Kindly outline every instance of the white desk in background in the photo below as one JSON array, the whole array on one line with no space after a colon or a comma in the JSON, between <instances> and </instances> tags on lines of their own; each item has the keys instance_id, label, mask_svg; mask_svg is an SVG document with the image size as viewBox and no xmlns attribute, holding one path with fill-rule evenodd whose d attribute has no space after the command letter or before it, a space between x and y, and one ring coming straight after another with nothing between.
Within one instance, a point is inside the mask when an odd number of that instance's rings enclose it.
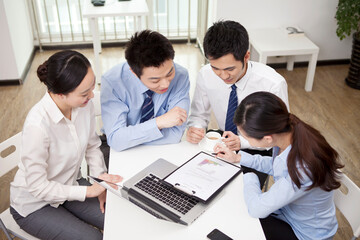
<instances>
[{"instance_id":1,"label":"white desk in background","mask_svg":"<svg viewBox=\"0 0 360 240\"><path fill-rule=\"evenodd\" d=\"M208 234L215 228L217 228L234 239L265 239L259 220L249 216L243 196L243 174L240 174L225 188L223 196L215 202L196 220L191 225L187 226L158 219L148 213L127 200L108 192L107 197L104 232L104 239L110 240L115 239L129 239L140 240L144 239L165 240L182 240L187 239L206 240ZM183 163L188 160L201 150L198 145L185 142L177 144L154 146L139 146L120 152L111 150L110 154L109 173L122 175L125 181L159 158L163 158L179 166Z\"/></svg>"},{"instance_id":2,"label":"white desk in background","mask_svg":"<svg viewBox=\"0 0 360 240\"><path fill-rule=\"evenodd\" d=\"M311 40L304 35L300 36L288 36L285 30L278 28L275 29L259 29L253 30L249 29L250 47L250 52L252 51L252 47L259 55L259 62L266 64L267 60L267 57L274 56L287 56L287 68L289 71L293 70L294 60L294 55L310 55L305 85L305 91L312 91L317 60L319 49Z\"/></svg>"},{"instance_id":3,"label":"white desk in background","mask_svg":"<svg viewBox=\"0 0 360 240\"><path fill-rule=\"evenodd\" d=\"M94 54L94 58L95 72L97 83L100 83L101 79L102 71L100 59L101 48L101 44L99 31L98 26L98 18L103 17L133 16L137 19L134 23L134 28L138 31L142 29L141 22L142 16L148 16L149 12L146 0L133 0L129 1L107 0L106 1L104 6L100 6L94 7L90 0L84 0L83 4L82 15L84 18L88 18L90 30L92 34L93 42Z\"/></svg>"}]
</instances>

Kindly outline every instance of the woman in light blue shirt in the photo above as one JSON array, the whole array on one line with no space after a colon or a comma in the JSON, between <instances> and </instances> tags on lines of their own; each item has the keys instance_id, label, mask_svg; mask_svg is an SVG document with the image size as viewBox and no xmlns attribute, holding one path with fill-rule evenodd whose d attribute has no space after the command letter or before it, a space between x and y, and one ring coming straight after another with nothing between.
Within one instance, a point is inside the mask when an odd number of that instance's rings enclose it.
<instances>
[{"instance_id":1,"label":"woman in light blue shirt","mask_svg":"<svg viewBox=\"0 0 360 240\"><path fill-rule=\"evenodd\" d=\"M257 92L248 96L242 101L235 114L234 121L240 132L249 142L252 146L257 147L273 148L273 157L267 157L256 155L251 155L241 151L237 155L222 145L217 145L215 149L217 156L232 162L239 162L243 165L266 173L274 177L274 183L268 191L263 193L259 187L259 181L255 173L248 173L244 175L244 197L247 204L249 213L252 217L259 218L267 239L331 239L337 231L336 209L333 200L333 190L341 187L338 178L340 173L339 168L344 167L338 160L338 154L318 131L302 121L294 115L288 112L287 108L283 101L272 93L264 92Z\"/></svg>"}]
</instances>

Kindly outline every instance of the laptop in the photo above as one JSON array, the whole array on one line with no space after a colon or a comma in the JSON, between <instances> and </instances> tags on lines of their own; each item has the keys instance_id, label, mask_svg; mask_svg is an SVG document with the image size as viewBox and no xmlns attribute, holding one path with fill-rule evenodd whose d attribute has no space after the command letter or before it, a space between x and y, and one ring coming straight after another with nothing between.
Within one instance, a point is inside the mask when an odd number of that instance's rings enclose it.
<instances>
[{"instance_id":1,"label":"laptop","mask_svg":"<svg viewBox=\"0 0 360 240\"><path fill-rule=\"evenodd\" d=\"M121 196L158 218L174 222L185 225L189 225L194 221L213 203L221 196L222 189L241 172L241 168L224 161L204 152L200 152L191 159L179 167L162 158L157 160L128 180L123 185L118 191L98 179L90 177L96 181L101 182L100 184L117 195ZM174 183L174 179L178 180L191 179L197 187L207 183L201 183L201 179L204 179L203 172L205 170L205 174L214 174L214 172L209 170L210 165L202 169L199 178L183 177L184 175L189 176L189 168L193 176L198 175L194 170L193 166L199 160L204 167L204 158L207 164L211 162L214 167L218 167L219 163L226 166L230 172L226 172L226 175L218 187L214 183L215 188L206 190L204 195L197 195L196 192L201 193L199 189L187 191L187 190L177 186L189 186L187 182ZM208 188L209 184L207 186L201 188Z\"/></svg>"}]
</instances>

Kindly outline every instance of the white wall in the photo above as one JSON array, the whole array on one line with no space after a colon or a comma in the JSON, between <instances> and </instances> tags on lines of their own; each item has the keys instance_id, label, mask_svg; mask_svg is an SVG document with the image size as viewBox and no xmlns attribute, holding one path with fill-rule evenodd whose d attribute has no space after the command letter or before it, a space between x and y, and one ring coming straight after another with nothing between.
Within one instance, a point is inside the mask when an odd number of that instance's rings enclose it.
<instances>
[{"instance_id":1,"label":"white wall","mask_svg":"<svg viewBox=\"0 0 360 240\"><path fill-rule=\"evenodd\" d=\"M0 0L0 35L1 33L0 42L0 80L3 79L14 79L18 78L18 72L15 57L13 53L13 49L11 41L10 35L7 18L6 19L5 9L4 5L3 0Z\"/></svg>"},{"instance_id":2,"label":"white wall","mask_svg":"<svg viewBox=\"0 0 360 240\"><path fill-rule=\"evenodd\" d=\"M297 25L306 32L305 33L320 49L318 60L349 59L351 55L352 41L352 37L348 37L340 41L336 34L336 30L337 26L335 16L338 0L249 0L221 0L215 1L216 7L216 15L213 20L234 20L239 22L247 29L273 28Z\"/></svg>"},{"instance_id":3,"label":"white wall","mask_svg":"<svg viewBox=\"0 0 360 240\"><path fill-rule=\"evenodd\" d=\"M26 0L0 0L0 32L1 36L0 41L0 80L7 80L20 79L25 69L34 47L29 14Z\"/></svg>"}]
</instances>

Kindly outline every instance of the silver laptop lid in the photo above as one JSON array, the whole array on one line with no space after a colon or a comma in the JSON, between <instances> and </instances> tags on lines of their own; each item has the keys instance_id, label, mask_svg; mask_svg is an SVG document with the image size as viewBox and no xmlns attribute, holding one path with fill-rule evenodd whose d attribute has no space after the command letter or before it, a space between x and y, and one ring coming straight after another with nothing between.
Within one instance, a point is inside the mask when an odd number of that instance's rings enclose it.
<instances>
[{"instance_id":1,"label":"silver laptop lid","mask_svg":"<svg viewBox=\"0 0 360 240\"><path fill-rule=\"evenodd\" d=\"M155 197L136 186L141 180L148 176L153 175L161 179L162 179L177 168L177 166L165 160L160 158L154 162L124 183L124 186L121 192L123 196L140 207L144 209L159 218L187 225L191 224L194 220L202 214L209 205L197 201L195 205L189 210L185 214L178 210L176 210ZM176 191L180 193L181 192L173 187L173 191Z\"/></svg>"}]
</instances>

